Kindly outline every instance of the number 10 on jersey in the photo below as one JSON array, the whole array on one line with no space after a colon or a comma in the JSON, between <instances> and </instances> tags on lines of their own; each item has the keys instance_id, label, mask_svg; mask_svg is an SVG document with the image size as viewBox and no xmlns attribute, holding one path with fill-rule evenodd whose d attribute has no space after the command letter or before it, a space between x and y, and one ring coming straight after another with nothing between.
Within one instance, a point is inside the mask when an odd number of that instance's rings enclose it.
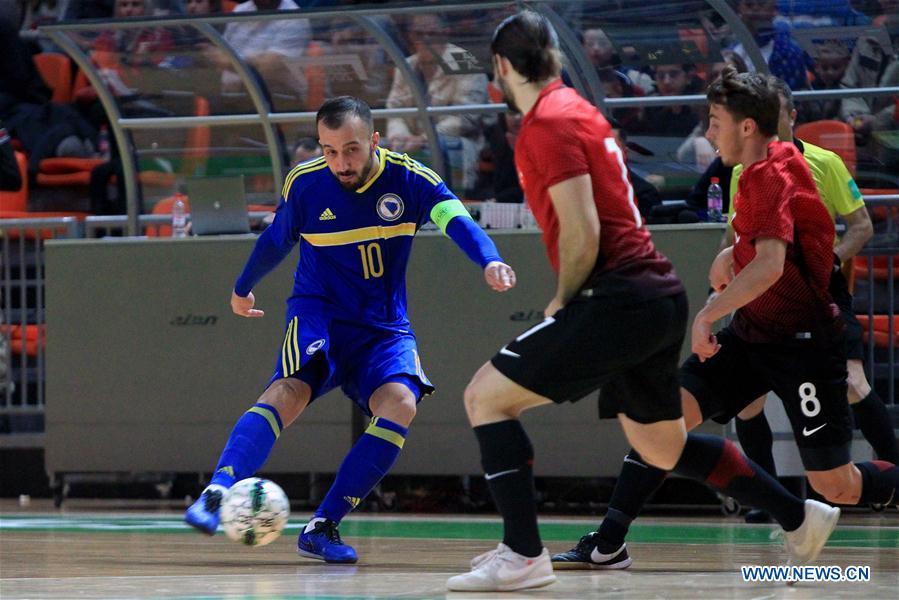
<instances>
[{"instance_id":1,"label":"number 10 on jersey","mask_svg":"<svg viewBox=\"0 0 899 600\"><path fill-rule=\"evenodd\" d=\"M381 277L384 272L382 254L380 246L376 241L368 244L361 244L357 246L361 259L364 279L377 278Z\"/></svg>"}]
</instances>

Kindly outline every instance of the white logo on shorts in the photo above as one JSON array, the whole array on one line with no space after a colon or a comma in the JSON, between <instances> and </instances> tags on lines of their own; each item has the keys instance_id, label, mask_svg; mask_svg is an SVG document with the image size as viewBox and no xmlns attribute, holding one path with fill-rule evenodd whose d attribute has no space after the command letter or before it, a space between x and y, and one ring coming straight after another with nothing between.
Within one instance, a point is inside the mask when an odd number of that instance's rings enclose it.
<instances>
[{"instance_id":1,"label":"white logo on shorts","mask_svg":"<svg viewBox=\"0 0 899 600\"><path fill-rule=\"evenodd\" d=\"M805 437L811 436L813 434L823 428L826 427L826 423L822 425L811 430L808 430L810 429L804 427L802 432Z\"/></svg>"},{"instance_id":2,"label":"white logo on shorts","mask_svg":"<svg viewBox=\"0 0 899 600\"><path fill-rule=\"evenodd\" d=\"M320 339L313 342L307 346L306 350L306 354L311 356L312 355L323 347L325 343L325 339Z\"/></svg>"}]
</instances>

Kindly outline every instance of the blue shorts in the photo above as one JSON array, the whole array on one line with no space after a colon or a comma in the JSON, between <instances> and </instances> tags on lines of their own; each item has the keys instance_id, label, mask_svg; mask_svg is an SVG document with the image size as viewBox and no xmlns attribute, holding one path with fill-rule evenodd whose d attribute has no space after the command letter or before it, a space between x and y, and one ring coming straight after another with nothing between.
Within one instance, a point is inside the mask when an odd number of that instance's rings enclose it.
<instances>
[{"instance_id":1,"label":"blue shorts","mask_svg":"<svg viewBox=\"0 0 899 600\"><path fill-rule=\"evenodd\" d=\"M295 377L311 385L313 401L338 386L370 417L369 399L377 388L388 382L398 382L407 386L416 397L417 401L433 392L434 388L422 370L415 337L410 329L374 327L334 319L317 311L301 310L289 305L285 334L274 373L268 384L286 377Z\"/></svg>"}]
</instances>

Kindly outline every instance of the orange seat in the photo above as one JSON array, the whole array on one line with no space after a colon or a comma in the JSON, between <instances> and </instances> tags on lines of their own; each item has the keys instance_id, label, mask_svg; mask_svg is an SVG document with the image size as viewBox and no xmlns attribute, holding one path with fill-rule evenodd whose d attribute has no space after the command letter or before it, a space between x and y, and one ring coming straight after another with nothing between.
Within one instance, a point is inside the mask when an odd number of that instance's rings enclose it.
<instances>
[{"instance_id":1,"label":"orange seat","mask_svg":"<svg viewBox=\"0 0 899 600\"><path fill-rule=\"evenodd\" d=\"M23 352L28 356L33 357L37 355L39 348L42 349L46 346L46 335L45 326L41 325L4 325L0 330L9 335L10 341L10 347L13 354L22 354Z\"/></svg>"},{"instance_id":2,"label":"orange seat","mask_svg":"<svg viewBox=\"0 0 899 600\"><path fill-rule=\"evenodd\" d=\"M889 322L888 315L874 315L873 320L873 327L874 343L876 347L885 348L889 347ZM857 317L863 329L863 340L867 343L869 336L869 322L868 315L860 314ZM899 347L899 315L894 315L892 320L893 322L893 343L894 347Z\"/></svg>"},{"instance_id":3,"label":"orange seat","mask_svg":"<svg viewBox=\"0 0 899 600\"><path fill-rule=\"evenodd\" d=\"M89 184L91 171L97 166L105 162L102 158L53 157L41 160L39 164L39 170L36 180L38 185L44 187L85 186Z\"/></svg>"},{"instance_id":4,"label":"orange seat","mask_svg":"<svg viewBox=\"0 0 899 600\"><path fill-rule=\"evenodd\" d=\"M15 156L22 181L22 185L18 191L0 191L0 210L5 211L27 211L28 186L27 159L23 153L19 152L15 152Z\"/></svg>"},{"instance_id":5,"label":"orange seat","mask_svg":"<svg viewBox=\"0 0 899 600\"><path fill-rule=\"evenodd\" d=\"M826 149L830 150L840 156L850 173L855 177L857 160L856 153L855 135L851 126L841 121L833 120L820 120L802 124L796 127L794 132L795 137Z\"/></svg>"},{"instance_id":6,"label":"orange seat","mask_svg":"<svg viewBox=\"0 0 899 600\"><path fill-rule=\"evenodd\" d=\"M52 101L59 103L68 103L72 101L72 63L68 56L56 53L40 53L33 56L35 65L45 83L53 90Z\"/></svg>"},{"instance_id":7,"label":"orange seat","mask_svg":"<svg viewBox=\"0 0 899 600\"><path fill-rule=\"evenodd\" d=\"M874 279L882 281L887 280L889 273L889 256L873 256L871 272ZM868 257L864 256L856 256L853 260L853 274L856 279L867 279L869 274ZM893 256L892 259L894 278L899 274L899 256Z\"/></svg>"}]
</instances>

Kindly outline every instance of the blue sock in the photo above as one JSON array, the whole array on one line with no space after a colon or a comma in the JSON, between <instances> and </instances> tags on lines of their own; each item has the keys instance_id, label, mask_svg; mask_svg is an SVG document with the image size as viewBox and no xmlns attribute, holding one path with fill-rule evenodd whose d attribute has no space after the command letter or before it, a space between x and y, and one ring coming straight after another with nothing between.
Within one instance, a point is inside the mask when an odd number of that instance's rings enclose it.
<instances>
[{"instance_id":1,"label":"blue sock","mask_svg":"<svg viewBox=\"0 0 899 600\"><path fill-rule=\"evenodd\" d=\"M263 466L282 429L282 425L279 414L275 408L267 404L257 403L240 418L233 429L209 485L222 485L228 489L236 482L251 476Z\"/></svg>"},{"instance_id":2,"label":"blue sock","mask_svg":"<svg viewBox=\"0 0 899 600\"><path fill-rule=\"evenodd\" d=\"M339 469L335 480L315 514L315 517L323 517L338 522L362 501L392 467L400 452L404 443L408 429L381 417L374 417L369 426L344 459Z\"/></svg>"}]
</instances>

